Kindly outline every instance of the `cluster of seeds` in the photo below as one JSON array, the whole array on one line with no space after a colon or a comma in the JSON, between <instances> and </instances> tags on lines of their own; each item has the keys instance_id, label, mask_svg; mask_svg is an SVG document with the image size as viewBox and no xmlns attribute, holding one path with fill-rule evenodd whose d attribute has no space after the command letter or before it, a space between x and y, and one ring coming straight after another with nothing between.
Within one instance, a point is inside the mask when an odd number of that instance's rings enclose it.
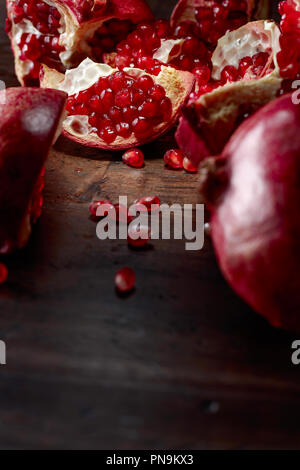
<instances>
[{"instance_id":1,"label":"cluster of seeds","mask_svg":"<svg viewBox=\"0 0 300 470\"><path fill-rule=\"evenodd\" d=\"M178 25L175 33L180 37L184 37L190 35L197 37L208 43L212 46L216 45L218 40L227 32L238 28L247 23L248 19L247 10L247 2L244 0L213 0L206 6L202 6L195 9L195 15L197 23L185 21Z\"/></svg>"},{"instance_id":2,"label":"cluster of seeds","mask_svg":"<svg viewBox=\"0 0 300 470\"><path fill-rule=\"evenodd\" d=\"M244 79L248 75L250 79L259 78L264 72L270 56L267 52L261 52L256 54L252 57L248 56L242 58L239 62L238 68L230 65L226 66L222 71L220 80L214 80L210 78L210 70L204 67L198 68L195 72L198 87L197 91L192 94L191 98L194 99L219 87L228 83L235 82ZM270 72L274 67L273 62L269 67L267 72Z\"/></svg>"},{"instance_id":3,"label":"cluster of seeds","mask_svg":"<svg viewBox=\"0 0 300 470\"><path fill-rule=\"evenodd\" d=\"M294 79L300 72L300 34L299 30L300 18L300 11L297 11L295 2L282 1L279 5L279 11L282 17L280 25L282 33L280 40L281 51L277 55L278 64L280 68L281 76L287 79Z\"/></svg>"},{"instance_id":4,"label":"cluster of seeds","mask_svg":"<svg viewBox=\"0 0 300 470\"><path fill-rule=\"evenodd\" d=\"M115 65L121 69L125 67L137 67L147 71L154 75L158 75L161 69L161 64L158 60L153 58L156 51L161 48L163 39L177 39L182 37L172 32L170 24L167 20L158 20L151 24L140 24L135 31L129 34L126 40L121 41L116 48L117 55L114 59ZM209 64L211 55L204 42L187 34L184 38L183 46L175 45L170 55L174 57L168 64L183 70L187 70L192 71L195 67L205 64Z\"/></svg>"},{"instance_id":5,"label":"cluster of seeds","mask_svg":"<svg viewBox=\"0 0 300 470\"><path fill-rule=\"evenodd\" d=\"M126 20L118 20L112 19L102 24L100 28L96 32L94 36L89 40L89 44L92 49L92 52L94 60L102 62L103 58L103 53L109 53L114 51L118 43L132 31L133 25L130 21Z\"/></svg>"},{"instance_id":6,"label":"cluster of seeds","mask_svg":"<svg viewBox=\"0 0 300 470\"><path fill-rule=\"evenodd\" d=\"M172 114L172 104L170 99L166 95L165 89L154 82L151 76L147 75L142 75L137 78L131 76L121 71L116 71L108 77L100 78L92 87L68 98L67 108L69 115L85 115L89 116L89 122L93 130L105 143L110 144L114 142L118 136L127 139L133 134L140 140L147 137L153 133L153 129L161 123L168 122Z\"/></svg>"},{"instance_id":7,"label":"cluster of seeds","mask_svg":"<svg viewBox=\"0 0 300 470\"><path fill-rule=\"evenodd\" d=\"M37 2L32 0L16 0L14 8L13 19L14 23L18 24L25 19L29 20L32 24L41 34L40 36L30 33L25 33L21 35L18 46L20 50L20 59L23 60L31 61L28 76L24 78L27 85L36 84L39 76L40 67L39 63L44 63L49 66L57 69L63 72L59 54L65 49L59 43L59 33L61 17L59 11L55 8L42 1Z\"/></svg>"}]
</instances>

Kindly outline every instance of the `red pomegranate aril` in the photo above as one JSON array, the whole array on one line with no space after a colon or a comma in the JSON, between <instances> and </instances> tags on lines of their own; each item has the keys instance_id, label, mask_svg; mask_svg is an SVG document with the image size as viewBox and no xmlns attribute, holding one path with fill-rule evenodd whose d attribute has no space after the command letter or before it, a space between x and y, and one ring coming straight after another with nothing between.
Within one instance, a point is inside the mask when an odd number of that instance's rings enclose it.
<instances>
[{"instance_id":1,"label":"red pomegranate aril","mask_svg":"<svg viewBox=\"0 0 300 470\"><path fill-rule=\"evenodd\" d=\"M184 168L186 172L192 173L196 173L198 170L186 156L183 160L183 168Z\"/></svg>"},{"instance_id":2,"label":"red pomegranate aril","mask_svg":"<svg viewBox=\"0 0 300 470\"><path fill-rule=\"evenodd\" d=\"M150 212L154 209L155 211L161 204L160 198L157 196L145 196L134 201L134 205L137 206L138 206L142 205L146 207L148 212Z\"/></svg>"},{"instance_id":3,"label":"red pomegranate aril","mask_svg":"<svg viewBox=\"0 0 300 470\"><path fill-rule=\"evenodd\" d=\"M108 144L113 143L117 137L115 128L109 126L104 128L99 132L99 137L105 142Z\"/></svg>"},{"instance_id":4,"label":"red pomegranate aril","mask_svg":"<svg viewBox=\"0 0 300 470\"><path fill-rule=\"evenodd\" d=\"M168 20L160 19L162 20L157 20L155 24L155 29L156 33L159 38L163 38L167 37L171 35L171 29L170 24Z\"/></svg>"},{"instance_id":5,"label":"red pomegranate aril","mask_svg":"<svg viewBox=\"0 0 300 470\"><path fill-rule=\"evenodd\" d=\"M126 122L121 122L117 124L116 127L117 134L125 139L129 138L132 134L132 130L130 125Z\"/></svg>"},{"instance_id":6,"label":"red pomegranate aril","mask_svg":"<svg viewBox=\"0 0 300 470\"><path fill-rule=\"evenodd\" d=\"M123 108L131 105L132 97L130 91L127 89L121 89L115 96L115 105L119 107L119 108Z\"/></svg>"},{"instance_id":7,"label":"red pomegranate aril","mask_svg":"<svg viewBox=\"0 0 300 470\"><path fill-rule=\"evenodd\" d=\"M109 86L112 90L116 92L120 90L124 87L125 81L126 78L124 73L121 71L119 71L114 73L108 77L108 82Z\"/></svg>"},{"instance_id":8,"label":"red pomegranate aril","mask_svg":"<svg viewBox=\"0 0 300 470\"><path fill-rule=\"evenodd\" d=\"M238 77L238 73L237 69L233 66L228 65L222 70L221 75L221 82L225 83L228 82L235 82Z\"/></svg>"},{"instance_id":9,"label":"red pomegranate aril","mask_svg":"<svg viewBox=\"0 0 300 470\"><path fill-rule=\"evenodd\" d=\"M112 203L108 200L95 200L97 201L92 201L89 207L89 210L92 216L96 217L97 215L97 211L99 207L106 205L112 208L114 207Z\"/></svg>"},{"instance_id":10,"label":"red pomegranate aril","mask_svg":"<svg viewBox=\"0 0 300 470\"><path fill-rule=\"evenodd\" d=\"M144 75L138 78L137 85L138 87L145 92L147 92L154 86L154 82L152 78L148 75Z\"/></svg>"},{"instance_id":11,"label":"red pomegranate aril","mask_svg":"<svg viewBox=\"0 0 300 470\"><path fill-rule=\"evenodd\" d=\"M183 44L182 48L182 52L185 54L192 55L197 55L201 56L201 52L203 45L203 43L193 37L188 37Z\"/></svg>"},{"instance_id":12,"label":"red pomegranate aril","mask_svg":"<svg viewBox=\"0 0 300 470\"><path fill-rule=\"evenodd\" d=\"M183 161L185 157L182 151L178 149L171 149L165 153L164 158L165 163L170 167L174 169L183 169Z\"/></svg>"},{"instance_id":13,"label":"red pomegranate aril","mask_svg":"<svg viewBox=\"0 0 300 470\"><path fill-rule=\"evenodd\" d=\"M116 123L120 123L122 120L123 115L122 111L119 107L115 106L111 107L108 113L109 118L114 122Z\"/></svg>"},{"instance_id":14,"label":"red pomegranate aril","mask_svg":"<svg viewBox=\"0 0 300 470\"><path fill-rule=\"evenodd\" d=\"M133 218L131 215L130 216L128 210L124 205L120 204L114 204L114 209L115 209L114 213L110 214L111 220L118 221L116 222L127 224L131 222Z\"/></svg>"},{"instance_id":15,"label":"red pomegranate aril","mask_svg":"<svg viewBox=\"0 0 300 470\"><path fill-rule=\"evenodd\" d=\"M253 62L252 58L248 56L246 56L240 60L239 65L238 71L241 77L243 77L248 69L252 66Z\"/></svg>"},{"instance_id":16,"label":"red pomegranate aril","mask_svg":"<svg viewBox=\"0 0 300 470\"><path fill-rule=\"evenodd\" d=\"M98 95L94 95L90 98L89 102L89 106L91 107L91 109L99 113L101 112L101 104L100 97Z\"/></svg>"},{"instance_id":17,"label":"red pomegranate aril","mask_svg":"<svg viewBox=\"0 0 300 470\"><path fill-rule=\"evenodd\" d=\"M253 65L256 67L264 67L266 64L268 60L269 56L269 54L265 52L261 52L257 54L256 54L252 57L253 61Z\"/></svg>"},{"instance_id":18,"label":"red pomegranate aril","mask_svg":"<svg viewBox=\"0 0 300 470\"><path fill-rule=\"evenodd\" d=\"M132 91L132 101L133 105L137 107L141 105L145 100L145 95L144 91L140 89L137 89Z\"/></svg>"},{"instance_id":19,"label":"red pomegranate aril","mask_svg":"<svg viewBox=\"0 0 300 470\"><path fill-rule=\"evenodd\" d=\"M136 281L136 277L134 272L131 268L127 267L125 267L121 269L115 274L115 285L117 290L121 293L125 293L130 291L134 288Z\"/></svg>"},{"instance_id":20,"label":"red pomegranate aril","mask_svg":"<svg viewBox=\"0 0 300 470\"><path fill-rule=\"evenodd\" d=\"M113 92L109 87L101 92L100 98L102 103L103 108L108 111L111 106L113 105L114 99L114 94Z\"/></svg>"},{"instance_id":21,"label":"red pomegranate aril","mask_svg":"<svg viewBox=\"0 0 300 470\"><path fill-rule=\"evenodd\" d=\"M148 93L151 98L156 101L160 101L166 96L165 91L165 89L160 85L155 85L150 89Z\"/></svg>"},{"instance_id":22,"label":"red pomegranate aril","mask_svg":"<svg viewBox=\"0 0 300 470\"><path fill-rule=\"evenodd\" d=\"M148 244L151 234L148 226L142 226L139 224L132 227L129 227L128 232L128 236L127 240L129 245L133 247L139 247L137 248L143 247Z\"/></svg>"},{"instance_id":23,"label":"red pomegranate aril","mask_svg":"<svg viewBox=\"0 0 300 470\"><path fill-rule=\"evenodd\" d=\"M6 266L2 263L0 263L0 284L2 284L7 280L8 274L8 270Z\"/></svg>"},{"instance_id":24,"label":"red pomegranate aril","mask_svg":"<svg viewBox=\"0 0 300 470\"><path fill-rule=\"evenodd\" d=\"M154 99L148 98L138 109L140 115L146 117L151 118L155 117L158 113L159 109L158 108L158 103L153 100Z\"/></svg>"},{"instance_id":25,"label":"red pomegranate aril","mask_svg":"<svg viewBox=\"0 0 300 470\"><path fill-rule=\"evenodd\" d=\"M125 121L126 122L133 122L138 116L138 111L136 107L132 105L129 106L123 109L123 118Z\"/></svg>"},{"instance_id":26,"label":"red pomegranate aril","mask_svg":"<svg viewBox=\"0 0 300 470\"><path fill-rule=\"evenodd\" d=\"M140 136L144 136L148 135L151 130L151 124L146 118L139 116L141 117L136 118L132 123L132 128L134 133Z\"/></svg>"},{"instance_id":27,"label":"red pomegranate aril","mask_svg":"<svg viewBox=\"0 0 300 470\"><path fill-rule=\"evenodd\" d=\"M126 151L122 157L123 162L130 166L138 168L142 167L144 164L144 156L143 152L139 149L131 149L127 151Z\"/></svg>"},{"instance_id":28,"label":"red pomegranate aril","mask_svg":"<svg viewBox=\"0 0 300 470\"><path fill-rule=\"evenodd\" d=\"M193 69L193 72L196 77L197 83L198 81L199 86L206 85L209 81L211 76L211 72L209 67L204 65L205 66L195 67L197 68Z\"/></svg>"},{"instance_id":29,"label":"red pomegranate aril","mask_svg":"<svg viewBox=\"0 0 300 470\"><path fill-rule=\"evenodd\" d=\"M170 99L166 97L160 102L159 107L161 114L162 112L163 119L165 122L169 120L172 114L172 103Z\"/></svg>"}]
</instances>

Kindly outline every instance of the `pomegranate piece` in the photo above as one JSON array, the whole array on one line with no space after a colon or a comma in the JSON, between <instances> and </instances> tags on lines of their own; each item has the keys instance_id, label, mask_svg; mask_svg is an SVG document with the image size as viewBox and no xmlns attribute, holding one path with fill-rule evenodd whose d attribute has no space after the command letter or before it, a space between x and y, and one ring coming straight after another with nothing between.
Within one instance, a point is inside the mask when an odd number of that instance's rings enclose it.
<instances>
[{"instance_id":1,"label":"pomegranate piece","mask_svg":"<svg viewBox=\"0 0 300 470\"><path fill-rule=\"evenodd\" d=\"M183 161L185 157L182 151L178 149L172 149L168 151L167 151L164 156L164 160L167 166L174 169L182 169L183 167Z\"/></svg>"},{"instance_id":2,"label":"pomegranate piece","mask_svg":"<svg viewBox=\"0 0 300 470\"><path fill-rule=\"evenodd\" d=\"M114 207L112 203L110 201L106 200L95 200L94 202L93 200L89 206L89 210L91 214L93 217L97 217L97 212L99 208L100 207L105 205L106 206L110 206L108 207L112 208Z\"/></svg>"},{"instance_id":3,"label":"pomegranate piece","mask_svg":"<svg viewBox=\"0 0 300 470\"><path fill-rule=\"evenodd\" d=\"M121 293L125 293L130 292L134 288L136 281L136 277L134 272L130 267L125 267L121 269L115 274L115 284L117 291Z\"/></svg>"},{"instance_id":4,"label":"pomegranate piece","mask_svg":"<svg viewBox=\"0 0 300 470\"><path fill-rule=\"evenodd\" d=\"M67 95L61 91L24 88L11 88L0 92L0 133L1 137L0 152L0 253L5 254L22 247L27 243L31 230L31 226L41 214L43 201L42 192L44 185L44 164L54 139L59 135L61 118L63 113Z\"/></svg>"},{"instance_id":5,"label":"pomegranate piece","mask_svg":"<svg viewBox=\"0 0 300 470\"><path fill-rule=\"evenodd\" d=\"M299 169L300 141L299 137L300 115L300 107L293 104L292 96L288 94L271 102L243 123L227 144L220 157L206 164L206 174L202 187L211 211L211 232L214 245L221 268L226 278L236 292L258 312L267 318L273 326L300 331L299 311L300 307L300 230L298 202L300 198Z\"/></svg>"},{"instance_id":6,"label":"pomegranate piece","mask_svg":"<svg viewBox=\"0 0 300 470\"><path fill-rule=\"evenodd\" d=\"M122 157L123 162L130 166L137 168L143 167L144 163L144 156L143 152L139 149L131 149L124 153Z\"/></svg>"},{"instance_id":7,"label":"pomegranate piece","mask_svg":"<svg viewBox=\"0 0 300 470\"><path fill-rule=\"evenodd\" d=\"M212 57L212 73L209 81L206 85L197 86L192 98L183 110L183 115L176 133L176 139L180 148L196 168L203 158L220 153L231 135L241 122L262 106L275 98L281 88L282 80L276 58L277 54L280 49L279 39L280 31L274 22L268 21L256 21L245 25L239 29L226 34L226 36L220 39Z\"/></svg>"},{"instance_id":8,"label":"pomegranate piece","mask_svg":"<svg viewBox=\"0 0 300 470\"><path fill-rule=\"evenodd\" d=\"M8 275L8 271L6 266L2 263L0 263L0 284L3 284L7 279Z\"/></svg>"},{"instance_id":9,"label":"pomegranate piece","mask_svg":"<svg viewBox=\"0 0 300 470\"><path fill-rule=\"evenodd\" d=\"M171 26L179 36L186 36L189 34L198 38L208 43L212 46L216 45L218 40L228 31L237 29L252 19L263 19L268 18L269 8L269 2L264 0L253 1L251 0L213 0L209 1L189 0L179 0L172 14L171 21Z\"/></svg>"},{"instance_id":10,"label":"pomegranate piece","mask_svg":"<svg viewBox=\"0 0 300 470\"><path fill-rule=\"evenodd\" d=\"M6 29L10 37L15 58L16 71L20 84L33 85L38 85L40 64L43 63L62 72L67 69L75 66L86 57L89 56L98 60L102 60L103 54L112 51L120 40L126 37L135 25L143 21L151 21L153 16L145 0L132 0L124 2L123 0L80 0L53 0L49 3L45 0L7 0L8 21Z\"/></svg>"},{"instance_id":11,"label":"pomegranate piece","mask_svg":"<svg viewBox=\"0 0 300 470\"><path fill-rule=\"evenodd\" d=\"M187 99L194 85L194 77L191 73L177 70L171 67L162 66L159 76L150 76L137 69L126 69L120 71L105 64L98 64L86 58L79 67L66 72L65 76L44 65L41 77L41 87L51 87L66 91L69 95L67 106L68 116L64 122L63 127L64 134L71 139L84 145L106 149L116 150L129 149L154 140L168 131L177 120L181 107Z\"/></svg>"},{"instance_id":12,"label":"pomegranate piece","mask_svg":"<svg viewBox=\"0 0 300 470\"><path fill-rule=\"evenodd\" d=\"M277 59L280 70L281 76L286 79L295 79L300 73L300 31L299 27L300 21L300 0L286 0L279 3L279 12L281 15L281 21L280 25L281 31L280 43L281 49L277 56Z\"/></svg>"}]
</instances>

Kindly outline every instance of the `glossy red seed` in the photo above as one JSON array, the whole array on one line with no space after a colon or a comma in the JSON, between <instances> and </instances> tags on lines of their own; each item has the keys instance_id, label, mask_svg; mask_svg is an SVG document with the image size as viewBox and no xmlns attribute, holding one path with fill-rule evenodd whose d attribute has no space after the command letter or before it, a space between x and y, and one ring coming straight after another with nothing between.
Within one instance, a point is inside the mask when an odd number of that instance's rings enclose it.
<instances>
[{"instance_id":1,"label":"glossy red seed","mask_svg":"<svg viewBox=\"0 0 300 470\"><path fill-rule=\"evenodd\" d=\"M113 104L114 98L114 94L112 89L108 88L104 90L101 93L100 97L103 108L104 108L107 112L109 109Z\"/></svg>"},{"instance_id":2,"label":"glossy red seed","mask_svg":"<svg viewBox=\"0 0 300 470\"><path fill-rule=\"evenodd\" d=\"M144 164L144 156L143 152L139 149L131 149L127 151L126 151L122 157L123 162L130 166L138 168L143 166Z\"/></svg>"},{"instance_id":3,"label":"glossy red seed","mask_svg":"<svg viewBox=\"0 0 300 470\"><path fill-rule=\"evenodd\" d=\"M183 167L183 161L185 157L182 151L178 149L171 149L165 153L164 158L165 163L170 167L174 169L182 169Z\"/></svg>"},{"instance_id":4,"label":"glossy red seed","mask_svg":"<svg viewBox=\"0 0 300 470\"><path fill-rule=\"evenodd\" d=\"M166 95L165 90L162 86L158 85L154 85L149 91L149 95L153 100L157 101L161 101Z\"/></svg>"},{"instance_id":5,"label":"glossy red seed","mask_svg":"<svg viewBox=\"0 0 300 470\"><path fill-rule=\"evenodd\" d=\"M99 207L106 205L112 208L114 207L112 203L108 200L95 200L97 201L92 201L89 207L89 210L92 216L96 217L97 215L97 211Z\"/></svg>"},{"instance_id":6,"label":"glossy red seed","mask_svg":"<svg viewBox=\"0 0 300 470\"><path fill-rule=\"evenodd\" d=\"M126 122L121 122L116 125L116 130L117 134L125 139L129 138L132 134L132 130L130 125Z\"/></svg>"},{"instance_id":7,"label":"glossy red seed","mask_svg":"<svg viewBox=\"0 0 300 470\"><path fill-rule=\"evenodd\" d=\"M186 156L183 160L183 167L185 170L186 171L192 173L196 173L198 170L191 162Z\"/></svg>"},{"instance_id":8,"label":"glossy red seed","mask_svg":"<svg viewBox=\"0 0 300 470\"><path fill-rule=\"evenodd\" d=\"M138 78L137 85L138 87L145 92L149 92L147 91L154 86L154 82L152 78L148 75L144 75Z\"/></svg>"},{"instance_id":9,"label":"glossy red seed","mask_svg":"<svg viewBox=\"0 0 300 470\"><path fill-rule=\"evenodd\" d=\"M135 200L133 204L136 206L144 205L147 209L149 213L150 212L153 210L157 210L157 209L161 204L161 202L158 196L146 196Z\"/></svg>"},{"instance_id":10,"label":"glossy red seed","mask_svg":"<svg viewBox=\"0 0 300 470\"><path fill-rule=\"evenodd\" d=\"M123 88L125 89L123 89L116 93L115 98L115 105L119 107L120 108L124 108L130 105L132 101L132 97L131 92L127 89Z\"/></svg>"},{"instance_id":11,"label":"glossy red seed","mask_svg":"<svg viewBox=\"0 0 300 470\"><path fill-rule=\"evenodd\" d=\"M159 111L159 107L158 103L151 98L150 98L146 100L138 109L140 115L146 117L151 118L155 117L158 113Z\"/></svg>"},{"instance_id":12,"label":"glossy red seed","mask_svg":"<svg viewBox=\"0 0 300 470\"><path fill-rule=\"evenodd\" d=\"M129 213L128 209L123 205L121 204L115 204L114 207L115 210L114 213L110 214L111 221L112 220L117 221L117 222L126 224L131 222L133 218Z\"/></svg>"},{"instance_id":13,"label":"glossy red seed","mask_svg":"<svg viewBox=\"0 0 300 470\"><path fill-rule=\"evenodd\" d=\"M116 138L116 132L115 128L111 127L106 127L100 130L102 131L99 132L99 136L105 143L109 144L114 142Z\"/></svg>"},{"instance_id":14,"label":"glossy red seed","mask_svg":"<svg viewBox=\"0 0 300 470\"><path fill-rule=\"evenodd\" d=\"M132 123L133 132L137 135L141 137L145 137L150 134L149 133L151 130L151 124L148 119L147 119L143 117L137 117Z\"/></svg>"},{"instance_id":15,"label":"glossy red seed","mask_svg":"<svg viewBox=\"0 0 300 470\"><path fill-rule=\"evenodd\" d=\"M8 275L8 271L6 266L2 263L0 263L0 284L3 284L7 279Z\"/></svg>"},{"instance_id":16,"label":"glossy red seed","mask_svg":"<svg viewBox=\"0 0 300 470\"><path fill-rule=\"evenodd\" d=\"M201 86L206 85L209 81L211 76L211 72L209 67L204 65L205 66L200 66L193 69L193 72L200 87Z\"/></svg>"},{"instance_id":17,"label":"glossy red seed","mask_svg":"<svg viewBox=\"0 0 300 470\"><path fill-rule=\"evenodd\" d=\"M233 66L231 66L229 65L224 68L221 73L221 81L224 83L228 82L232 82L236 81L238 77L238 73L237 69Z\"/></svg>"},{"instance_id":18,"label":"glossy red seed","mask_svg":"<svg viewBox=\"0 0 300 470\"><path fill-rule=\"evenodd\" d=\"M129 245L133 247L141 247L145 246L148 242L151 236L151 234L150 230L148 226L142 226L139 224L132 226L129 227L128 232L128 236L127 240Z\"/></svg>"},{"instance_id":19,"label":"glossy red seed","mask_svg":"<svg viewBox=\"0 0 300 470\"><path fill-rule=\"evenodd\" d=\"M115 285L117 290L121 293L125 293L130 291L134 288L136 281L136 277L134 272L131 268L127 267L125 267L121 269L115 274Z\"/></svg>"}]
</instances>

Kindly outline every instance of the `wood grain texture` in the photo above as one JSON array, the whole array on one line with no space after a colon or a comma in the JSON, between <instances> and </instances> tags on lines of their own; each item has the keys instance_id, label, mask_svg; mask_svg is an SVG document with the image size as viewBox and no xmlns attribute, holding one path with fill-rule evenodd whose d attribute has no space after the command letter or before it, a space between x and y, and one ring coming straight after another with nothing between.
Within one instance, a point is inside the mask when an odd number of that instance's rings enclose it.
<instances>
[{"instance_id":1,"label":"wood grain texture","mask_svg":"<svg viewBox=\"0 0 300 470\"><path fill-rule=\"evenodd\" d=\"M8 259L9 281L0 291L0 338L7 342L7 366L0 366L0 448L13 449L206 449L299 448L300 392L299 368L291 365L291 344L293 336L273 329L233 294L220 275L209 240L201 252L185 252L183 242L172 241L153 242L146 251L131 251L124 241L101 242L96 238L95 225L88 217L88 203L95 194L115 200L119 194L128 195L130 201L142 195L153 193L159 195L163 202L197 203L197 176L165 170L161 157L171 141L168 137L144 148L147 158L145 169L135 170L121 164L119 153L113 155L81 147L61 137L51 153L47 167L44 213L27 248ZM127 298L116 297L112 278L116 270L125 265L133 266L137 275L136 292ZM16 85L8 42L1 29L0 44L0 78L9 86ZM167 14L176 1L152 1L157 13ZM1 1L1 19L4 19L4 7Z\"/></svg>"}]
</instances>

